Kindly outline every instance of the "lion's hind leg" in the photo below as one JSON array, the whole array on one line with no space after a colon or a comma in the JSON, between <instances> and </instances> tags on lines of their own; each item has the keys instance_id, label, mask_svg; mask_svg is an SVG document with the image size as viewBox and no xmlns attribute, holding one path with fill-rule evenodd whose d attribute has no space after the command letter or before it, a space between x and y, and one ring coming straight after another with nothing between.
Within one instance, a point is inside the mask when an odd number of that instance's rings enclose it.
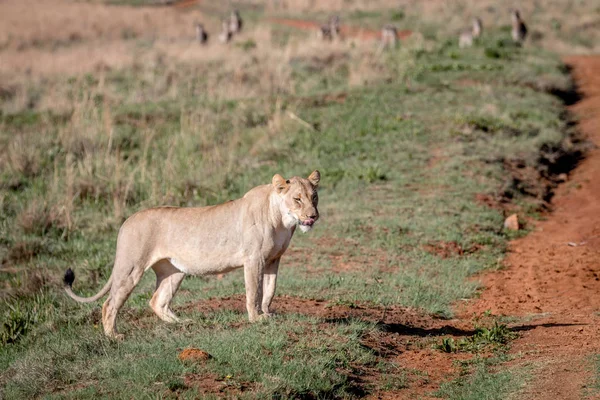
<instances>
[{"instance_id":1,"label":"lion's hind leg","mask_svg":"<svg viewBox=\"0 0 600 400\"><path fill-rule=\"evenodd\" d=\"M151 266L155 272L157 277L156 290L150 302L150 306L160 319L166 322L179 322L178 317L174 314L170 308L170 304L186 274L175 268L168 260L164 259Z\"/></svg>"},{"instance_id":2,"label":"lion's hind leg","mask_svg":"<svg viewBox=\"0 0 600 400\"><path fill-rule=\"evenodd\" d=\"M118 339L122 339L123 335L118 333L116 327L116 320L118 312L139 282L144 272L144 268L137 268L134 264L121 269L117 264L120 261L116 260L113 272L113 281L109 296L105 302L102 309L102 320L105 334L109 337Z\"/></svg>"}]
</instances>

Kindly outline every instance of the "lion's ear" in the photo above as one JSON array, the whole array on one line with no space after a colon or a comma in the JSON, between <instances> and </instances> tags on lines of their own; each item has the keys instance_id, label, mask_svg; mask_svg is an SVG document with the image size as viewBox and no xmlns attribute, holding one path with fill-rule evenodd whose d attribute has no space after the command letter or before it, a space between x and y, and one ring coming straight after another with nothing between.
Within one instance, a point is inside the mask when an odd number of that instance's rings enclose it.
<instances>
[{"instance_id":1,"label":"lion's ear","mask_svg":"<svg viewBox=\"0 0 600 400\"><path fill-rule=\"evenodd\" d=\"M272 184L278 194L287 189L288 185L288 183L281 175L277 174L273 176L272 180Z\"/></svg>"},{"instance_id":2,"label":"lion's ear","mask_svg":"<svg viewBox=\"0 0 600 400\"><path fill-rule=\"evenodd\" d=\"M315 188L319 186L318 185L320 181L320 172L317 170L316 170L312 172L308 178L309 181Z\"/></svg>"}]
</instances>

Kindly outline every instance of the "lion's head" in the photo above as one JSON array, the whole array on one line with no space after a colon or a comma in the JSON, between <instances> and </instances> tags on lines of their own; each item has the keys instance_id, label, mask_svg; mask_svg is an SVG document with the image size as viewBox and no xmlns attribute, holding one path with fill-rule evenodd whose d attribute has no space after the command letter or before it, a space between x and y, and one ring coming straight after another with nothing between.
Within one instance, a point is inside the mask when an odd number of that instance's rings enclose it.
<instances>
[{"instance_id":1,"label":"lion's head","mask_svg":"<svg viewBox=\"0 0 600 400\"><path fill-rule=\"evenodd\" d=\"M318 197L317 190L320 179L320 172L316 170L310 174L309 178L293 177L287 180L277 173L273 178L272 184L277 194L282 198L281 207L282 214L290 218L293 222L299 226L302 232L308 232L319 217L318 207Z\"/></svg>"}]
</instances>

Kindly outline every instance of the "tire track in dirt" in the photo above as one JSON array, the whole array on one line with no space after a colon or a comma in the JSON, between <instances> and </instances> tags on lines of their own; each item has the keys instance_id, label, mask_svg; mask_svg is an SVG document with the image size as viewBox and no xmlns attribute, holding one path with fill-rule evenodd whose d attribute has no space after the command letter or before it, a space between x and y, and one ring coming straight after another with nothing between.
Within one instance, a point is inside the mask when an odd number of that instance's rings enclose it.
<instances>
[{"instance_id":1,"label":"tire track in dirt","mask_svg":"<svg viewBox=\"0 0 600 400\"><path fill-rule=\"evenodd\" d=\"M545 221L537 222L532 233L511 243L506 261L507 269L482 276L484 288L480 298L469 303L460 311L464 317L490 309L495 314L518 316L535 316L538 328L526 331L514 342L511 353L523 355L514 360L516 365L531 365L535 366L533 381L528 383L520 399L579 399L585 396L586 385L592 380L589 355L600 353L600 317L596 314L600 309L600 178L600 149L594 148L588 154L586 159L572 172L568 182L559 187L553 200L553 211ZM600 56L575 56L566 58L583 99L569 108L580 118L579 128L586 138L598 146L600 142Z\"/></svg>"},{"instance_id":2,"label":"tire track in dirt","mask_svg":"<svg viewBox=\"0 0 600 400\"><path fill-rule=\"evenodd\" d=\"M435 317L421 310L393 305L386 307L356 303L352 305L338 304L335 300L307 299L286 295L279 295L274 299L273 307L276 314L301 314L317 317L322 325L345 324L350 318L375 323L378 329L369 333L361 339L361 343L383 359L393 362L402 369L407 386L394 390L384 390L380 389L384 375L377 367L358 366L349 375L351 384L361 389L361 393L369 393L367 398L372 400L405 399L435 399L434 392L439 388L441 383L458 378L461 372L455 363L473 359L475 354L467 352L446 353L432 349L432 345L440 342L442 338L452 338L456 341L473 336L475 332L474 321L469 318L449 320ZM182 310L194 310L205 314L217 311L232 310L245 317L246 313L245 295L239 294L230 297L210 299L185 305ZM540 325L536 322L520 325L513 329L519 331L536 330ZM235 328L250 323L245 321L233 323L230 327ZM149 318L153 321L151 311L145 310ZM491 321L479 320L488 326ZM480 356L492 355L484 352Z\"/></svg>"}]
</instances>

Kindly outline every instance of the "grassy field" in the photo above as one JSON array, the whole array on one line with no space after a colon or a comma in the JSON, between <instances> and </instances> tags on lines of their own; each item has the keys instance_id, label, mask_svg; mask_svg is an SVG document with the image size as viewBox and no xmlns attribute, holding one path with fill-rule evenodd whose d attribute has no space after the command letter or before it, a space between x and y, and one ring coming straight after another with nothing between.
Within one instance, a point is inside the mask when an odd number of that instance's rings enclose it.
<instances>
[{"instance_id":1,"label":"grassy field","mask_svg":"<svg viewBox=\"0 0 600 400\"><path fill-rule=\"evenodd\" d=\"M123 343L104 339L99 324L101 304L78 305L62 294L61 277L67 266L77 271L76 293L94 294L110 276L117 232L126 217L139 210L157 205L202 206L240 197L253 186L269 182L276 172L288 177L321 170L320 222L310 234L296 236L282 262L275 308L283 298L317 300L331 307L370 308L405 307L444 319L452 316L452 304L475 294L478 283L468 278L483 269L498 268L511 234L502 230L503 208L488 206L507 201L532 216L545 204L546 187L566 166L539 163L573 149L562 101L551 93L570 93L571 81L558 57L535 46L516 47L503 26L487 28L485 38L472 49L460 49L431 21L423 21L427 34L415 34L392 51L379 52L376 44L353 41L323 45L314 40L313 33L267 25L250 29L226 50L216 44L200 50L180 29L167 27L201 16L212 19L211 9L167 16L164 29L153 29L154 10L147 11L148 26L121 30L118 37L107 36L99 43L82 35L76 40L40 43L25 37L20 50L8 38L0 51L9 56L26 52L60 60L48 66L33 65L29 75L2 69L0 140L0 394L6 398L110 398L226 396L250 398L346 398L411 386L404 369L367 345L365 339L383 329L374 318L327 319L308 312L283 312L267 323L249 324L239 306L203 307L245 293L241 271L218 278L187 277L175 301L175 311L188 321L174 326L160 322L147 306L155 284L152 272L146 275L120 314L120 328L128 337ZM490 375L488 362L479 360L466 367L466 376L439 389L440 398L480 398L481 389L500 398L519 386L508 371ZM90 46L115 58L77 70L67 61ZM203 349L214 357L204 363L180 362L178 353L189 346ZM384 15L381 11L352 12L347 23L377 25ZM123 60L121 45L138 52ZM123 15L136 15L141 9L124 8ZM171 39L149 37L155 31Z\"/></svg>"}]
</instances>

